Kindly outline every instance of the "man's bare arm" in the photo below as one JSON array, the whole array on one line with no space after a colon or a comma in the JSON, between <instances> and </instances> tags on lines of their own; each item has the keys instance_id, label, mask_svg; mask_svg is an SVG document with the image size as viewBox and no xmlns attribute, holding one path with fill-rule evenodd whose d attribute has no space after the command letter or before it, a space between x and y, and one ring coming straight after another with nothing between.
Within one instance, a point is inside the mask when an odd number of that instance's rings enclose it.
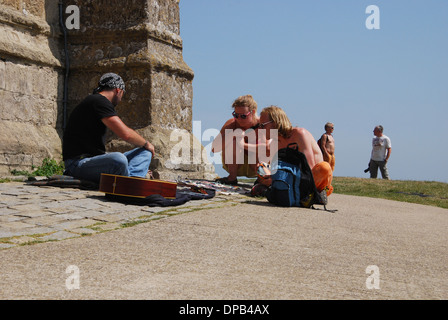
<instances>
[{"instance_id":1,"label":"man's bare arm","mask_svg":"<svg viewBox=\"0 0 448 320\"><path fill-rule=\"evenodd\" d=\"M138 147L143 147L145 148L154 154L154 146L145 139L134 130L130 128L125 124L123 122L118 116L114 116L110 117L102 118L102 122L113 132L120 138L129 143L134 145Z\"/></svg>"}]
</instances>

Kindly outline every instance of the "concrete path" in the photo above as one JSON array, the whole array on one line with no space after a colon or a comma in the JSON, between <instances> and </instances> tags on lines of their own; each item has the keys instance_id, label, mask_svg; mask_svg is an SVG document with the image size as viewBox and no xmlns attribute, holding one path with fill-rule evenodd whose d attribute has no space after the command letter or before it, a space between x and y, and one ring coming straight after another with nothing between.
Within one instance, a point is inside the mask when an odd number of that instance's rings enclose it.
<instances>
[{"instance_id":1,"label":"concrete path","mask_svg":"<svg viewBox=\"0 0 448 320\"><path fill-rule=\"evenodd\" d=\"M339 210L334 213L319 210L274 207L265 201L242 196L219 196L211 200L192 201L180 207L162 208L146 208L116 204L104 201L102 194L71 189L28 187L21 183L0 184L0 236L3 248L0 252L0 299L251 299L295 300L302 299L448 299L448 210L426 206L384 200L332 194L328 208ZM22 245L34 240L40 243Z\"/></svg>"}]
</instances>

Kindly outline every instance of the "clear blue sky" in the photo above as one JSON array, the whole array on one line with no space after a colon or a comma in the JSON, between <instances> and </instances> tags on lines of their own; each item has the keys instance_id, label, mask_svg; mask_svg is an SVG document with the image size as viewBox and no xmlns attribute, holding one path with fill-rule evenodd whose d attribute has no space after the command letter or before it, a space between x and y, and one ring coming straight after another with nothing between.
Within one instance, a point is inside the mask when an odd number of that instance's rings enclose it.
<instances>
[{"instance_id":1,"label":"clear blue sky","mask_svg":"<svg viewBox=\"0 0 448 320\"><path fill-rule=\"evenodd\" d=\"M231 103L239 95L252 94L257 102L259 110L270 105L277 105L286 111L293 125L307 128L317 140L324 131L323 126L328 121L335 123L336 157L335 176L368 177L363 171L367 166L370 156L374 125L382 124L392 143L392 154L388 164L391 179L448 181L448 0L442 0L314 0L180 0L180 31L183 42L183 58L196 74L193 83L193 121L201 121L202 132L211 128L219 130L225 121L231 117ZM366 7L376 5L380 11L380 29L366 29ZM226 176L218 164L216 173ZM211 142L202 139L202 144L206 146Z\"/></svg>"}]
</instances>

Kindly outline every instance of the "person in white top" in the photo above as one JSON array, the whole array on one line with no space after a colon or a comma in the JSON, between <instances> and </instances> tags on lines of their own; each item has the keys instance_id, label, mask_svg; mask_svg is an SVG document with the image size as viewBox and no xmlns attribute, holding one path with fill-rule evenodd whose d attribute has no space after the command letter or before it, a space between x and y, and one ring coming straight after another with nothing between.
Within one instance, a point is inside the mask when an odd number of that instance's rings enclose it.
<instances>
[{"instance_id":1,"label":"person in white top","mask_svg":"<svg viewBox=\"0 0 448 320\"><path fill-rule=\"evenodd\" d=\"M384 126L379 125L375 127L373 132L375 137L372 140L372 148L371 159L369 164L370 174L370 178L377 178L378 168L380 169L383 180L384 179L390 180L389 175L387 167L387 163L391 154L391 142L390 138L383 134Z\"/></svg>"}]
</instances>

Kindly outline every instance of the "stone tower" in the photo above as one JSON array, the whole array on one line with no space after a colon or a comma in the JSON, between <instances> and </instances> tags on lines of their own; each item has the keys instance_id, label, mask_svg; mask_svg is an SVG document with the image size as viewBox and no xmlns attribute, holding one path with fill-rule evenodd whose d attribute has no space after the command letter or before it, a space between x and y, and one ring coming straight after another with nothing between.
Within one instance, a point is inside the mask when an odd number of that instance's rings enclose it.
<instances>
[{"instance_id":1,"label":"stone tower","mask_svg":"<svg viewBox=\"0 0 448 320\"><path fill-rule=\"evenodd\" d=\"M0 6L0 28L9 31L23 42L22 50L18 49L11 42L11 36L0 36L0 72L0 95L6 95L9 99L0 106L0 129L6 133L0 133L0 175L2 170L39 164L45 156L60 157L60 138L66 118L77 104L95 88L100 76L107 72L114 72L122 76L126 85L126 95L117 108L117 112L124 122L152 142L156 149L156 155L151 167L164 179L171 179L180 176L192 178L210 178L214 176L213 166L207 162L206 157L201 162L185 161L180 163L171 161L170 153L175 145L184 144L190 155L183 159L193 159L193 145L197 144L192 135L193 72L182 58L182 41L180 37L179 0L78 0L64 1L61 6L55 1L44 0L36 1L10 0ZM69 4L79 11L79 28L68 29L65 37L59 25L59 19L67 26L67 20L74 11L64 12ZM133 148L110 134L107 145L108 151L122 151ZM24 136L13 137L18 125L25 136L32 134L33 140L24 145ZM187 133L188 139L173 139L172 133L179 130ZM17 106L17 96L25 95L26 106ZM58 7L63 9L63 15L59 15ZM16 83L13 89L9 82Z\"/></svg>"}]
</instances>

